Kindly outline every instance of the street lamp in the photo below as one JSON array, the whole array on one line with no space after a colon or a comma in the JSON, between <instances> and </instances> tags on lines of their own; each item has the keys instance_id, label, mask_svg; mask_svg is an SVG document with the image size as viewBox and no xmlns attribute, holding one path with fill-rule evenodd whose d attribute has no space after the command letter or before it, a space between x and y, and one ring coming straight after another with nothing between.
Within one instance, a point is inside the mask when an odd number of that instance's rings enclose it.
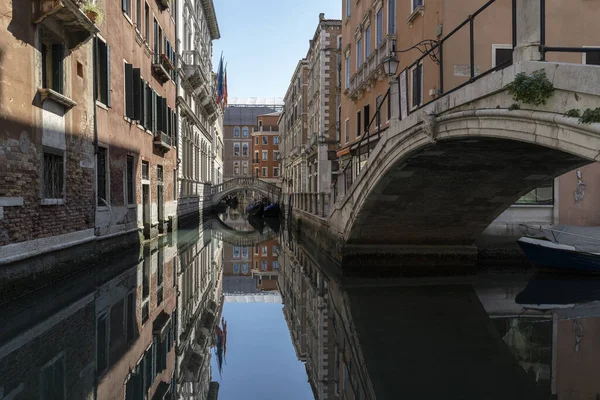
<instances>
[{"instance_id":1,"label":"street lamp","mask_svg":"<svg viewBox=\"0 0 600 400\"><path fill-rule=\"evenodd\" d=\"M390 53L390 55L383 60L384 71L387 76L390 77L395 76L398 68L399 62L397 58L395 57L394 53Z\"/></svg>"}]
</instances>

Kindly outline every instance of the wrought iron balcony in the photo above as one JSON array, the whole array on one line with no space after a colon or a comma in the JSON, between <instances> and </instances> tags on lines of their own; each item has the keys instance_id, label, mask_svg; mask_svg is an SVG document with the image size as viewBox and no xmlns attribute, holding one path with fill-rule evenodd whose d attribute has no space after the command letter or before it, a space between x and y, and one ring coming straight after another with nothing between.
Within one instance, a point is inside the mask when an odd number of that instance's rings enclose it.
<instances>
[{"instance_id":1,"label":"wrought iron balcony","mask_svg":"<svg viewBox=\"0 0 600 400\"><path fill-rule=\"evenodd\" d=\"M158 78L162 83L167 82L171 77L171 73L174 69L173 65L165 53L159 55L155 55L153 63L152 68L154 72Z\"/></svg>"},{"instance_id":2,"label":"wrought iron balcony","mask_svg":"<svg viewBox=\"0 0 600 400\"><path fill-rule=\"evenodd\" d=\"M206 68L202 59L200 52L196 50L186 50L182 52L183 70L193 90L200 88L201 86L209 83L206 73Z\"/></svg>"},{"instance_id":3,"label":"wrought iron balcony","mask_svg":"<svg viewBox=\"0 0 600 400\"><path fill-rule=\"evenodd\" d=\"M372 51L367 60L351 78L350 83L349 95L351 99L359 99L366 90L374 85L375 81L383 79L385 75L382 66L383 60L390 55L391 51L394 49L396 40L395 35L387 34L382 40L378 47Z\"/></svg>"},{"instance_id":4,"label":"wrought iron balcony","mask_svg":"<svg viewBox=\"0 0 600 400\"><path fill-rule=\"evenodd\" d=\"M52 19L57 25L63 29L67 47L72 51L75 50L94 36L99 30L94 23L86 15L82 9L83 1L79 0L34 0L34 17L33 22L36 24L40 23L46 19Z\"/></svg>"},{"instance_id":5,"label":"wrought iron balcony","mask_svg":"<svg viewBox=\"0 0 600 400\"><path fill-rule=\"evenodd\" d=\"M169 151L172 147L171 136L161 131L157 131L154 137L154 145L160 148L164 151Z\"/></svg>"}]
</instances>

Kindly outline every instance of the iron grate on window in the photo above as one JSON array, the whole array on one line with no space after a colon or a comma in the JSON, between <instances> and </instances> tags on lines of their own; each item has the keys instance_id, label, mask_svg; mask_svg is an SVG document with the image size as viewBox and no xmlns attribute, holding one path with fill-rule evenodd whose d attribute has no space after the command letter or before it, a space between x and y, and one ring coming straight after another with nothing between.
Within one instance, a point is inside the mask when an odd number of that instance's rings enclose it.
<instances>
[{"instance_id":1,"label":"iron grate on window","mask_svg":"<svg viewBox=\"0 0 600 400\"><path fill-rule=\"evenodd\" d=\"M44 153L44 198L63 198L64 194L64 160L63 156L54 154Z\"/></svg>"}]
</instances>

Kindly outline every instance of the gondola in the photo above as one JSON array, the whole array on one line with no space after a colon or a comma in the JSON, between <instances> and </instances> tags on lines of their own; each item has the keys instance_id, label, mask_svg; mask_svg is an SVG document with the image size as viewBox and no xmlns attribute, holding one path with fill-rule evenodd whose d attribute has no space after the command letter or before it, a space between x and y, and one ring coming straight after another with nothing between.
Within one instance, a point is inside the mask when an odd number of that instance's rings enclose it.
<instances>
[{"instance_id":1,"label":"gondola","mask_svg":"<svg viewBox=\"0 0 600 400\"><path fill-rule=\"evenodd\" d=\"M262 202L257 202L255 203L250 205L247 209L249 215L257 216L258 217L262 217L263 215L264 210L264 206Z\"/></svg>"},{"instance_id":2,"label":"gondola","mask_svg":"<svg viewBox=\"0 0 600 400\"><path fill-rule=\"evenodd\" d=\"M264 207L264 217L267 218L278 218L280 214L280 207L278 203L272 203Z\"/></svg>"}]
</instances>

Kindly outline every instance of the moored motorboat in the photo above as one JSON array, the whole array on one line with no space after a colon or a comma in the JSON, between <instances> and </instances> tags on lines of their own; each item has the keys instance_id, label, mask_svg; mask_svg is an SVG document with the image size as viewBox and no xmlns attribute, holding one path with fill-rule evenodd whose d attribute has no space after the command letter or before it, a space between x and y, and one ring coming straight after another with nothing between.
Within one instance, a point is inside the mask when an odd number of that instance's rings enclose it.
<instances>
[{"instance_id":1,"label":"moored motorboat","mask_svg":"<svg viewBox=\"0 0 600 400\"><path fill-rule=\"evenodd\" d=\"M519 245L532 264L536 266L555 268L566 270L574 270L588 272L600 272L600 228L592 227L579 227L568 225L561 225L551 228L539 228L523 225L526 229L525 235L517 241Z\"/></svg>"}]
</instances>

